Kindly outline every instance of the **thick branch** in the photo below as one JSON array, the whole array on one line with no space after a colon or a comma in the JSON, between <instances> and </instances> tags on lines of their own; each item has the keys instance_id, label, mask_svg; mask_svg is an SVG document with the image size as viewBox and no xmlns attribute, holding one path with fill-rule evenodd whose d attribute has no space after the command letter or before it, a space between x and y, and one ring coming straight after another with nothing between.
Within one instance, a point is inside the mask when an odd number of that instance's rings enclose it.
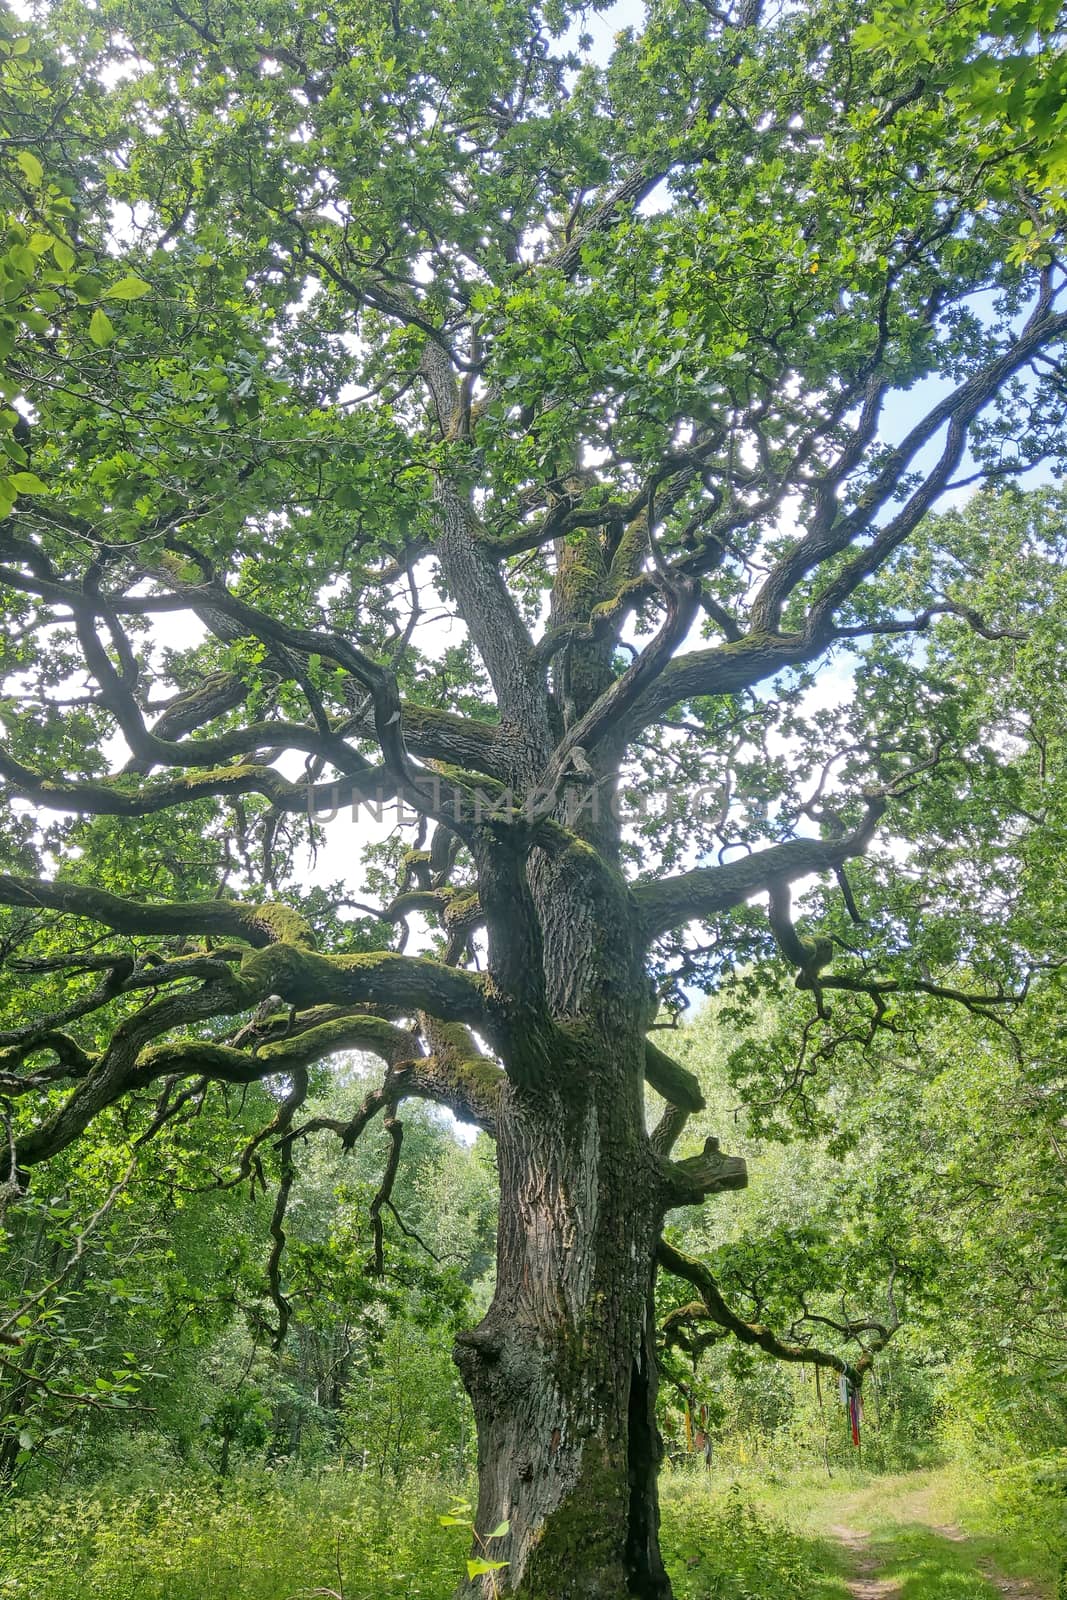
<instances>
[{"instance_id":1,"label":"thick branch","mask_svg":"<svg viewBox=\"0 0 1067 1600\"><path fill-rule=\"evenodd\" d=\"M705 1141L703 1151L698 1155L678 1161L663 1161L663 1169L670 1205L700 1205L709 1194L746 1188L748 1180L746 1159L722 1152L718 1138L710 1135Z\"/></svg>"},{"instance_id":2,"label":"thick branch","mask_svg":"<svg viewBox=\"0 0 1067 1600\"><path fill-rule=\"evenodd\" d=\"M540 785L541 798L537 815L549 815L555 807L557 790L572 762L582 772L589 772L589 754L609 731L622 721L646 688L663 672L673 650L688 630L698 610L697 587L692 583L672 585L666 591L667 614L658 634L621 677L615 680L573 727L556 751Z\"/></svg>"},{"instance_id":3,"label":"thick branch","mask_svg":"<svg viewBox=\"0 0 1067 1600\"><path fill-rule=\"evenodd\" d=\"M162 1077L202 1076L217 1081L241 1084L276 1075L288 1075L344 1050L368 1051L395 1065L418 1052L417 1042L412 1034L378 1017L356 1014L307 1029L291 1039L281 1039L251 1051L194 1039L152 1047L143 1053L131 1078L130 1087L141 1088Z\"/></svg>"},{"instance_id":4,"label":"thick branch","mask_svg":"<svg viewBox=\"0 0 1067 1600\"><path fill-rule=\"evenodd\" d=\"M264 946L281 939L303 947L313 944L312 933L298 912L283 903L249 904L233 901L143 903L123 898L92 886L57 880L30 879L0 873L0 904L61 912L95 921L123 934L156 936L211 935L240 939L254 946Z\"/></svg>"},{"instance_id":5,"label":"thick branch","mask_svg":"<svg viewBox=\"0 0 1067 1600\"><path fill-rule=\"evenodd\" d=\"M677 876L635 886L632 892L641 920L644 938L649 942L670 929L697 918L707 918L736 907L777 882L786 883L810 874L833 870L850 858L863 854L886 807L885 798L873 795L867 802L866 814L860 825L846 838L837 840L795 839L719 866L700 868Z\"/></svg>"},{"instance_id":6,"label":"thick branch","mask_svg":"<svg viewBox=\"0 0 1067 1600\"><path fill-rule=\"evenodd\" d=\"M342 753L341 770L355 772L367 765L355 752L326 741L319 729L281 721L255 723L209 738L182 741L184 735L242 702L249 690L235 673L218 672L195 689L176 697L150 729L142 725L136 707L120 701L129 726L124 730L135 754L126 771L143 773L150 764L178 766L215 766L241 755L283 746L335 758ZM263 637L253 624L267 618L246 603L225 605L220 587L179 583L172 568L148 576L176 584L176 592L150 597L102 596L39 574L29 577L3 567L0 581L48 601L61 602L83 617L101 616L117 628L120 614L190 610L229 643L248 632ZM507 772L497 751L500 729L441 709L405 702L402 714L405 741L412 752L423 759L440 760L503 778ZM326 641L337 636L315 634L310 630L284 630L275 625L268 636L279 652L274 658L287 677L295 656L332 655ZM7 538L3 546L19 559L39 568L40 551ZM376 731L373 703L366 714L348 720L346 729L373 737ZM97 653L94 658L111 685L108 663ZM366 689L365 673L357 679L363 693Z\"/></svg>"},{"instance_id":7,"label":"thick branch","mask_svg":"<svg viewBox=\"0 0 1067 1600\"><path fill-rule=\"evenodd\" d=\"M650 1039L645 1040L645 1078L654 1090L668 1103L688 1112L702 1111L706 1103L699 1081L696 1076L663 1052Z\"/></svg>"}]
</instances>

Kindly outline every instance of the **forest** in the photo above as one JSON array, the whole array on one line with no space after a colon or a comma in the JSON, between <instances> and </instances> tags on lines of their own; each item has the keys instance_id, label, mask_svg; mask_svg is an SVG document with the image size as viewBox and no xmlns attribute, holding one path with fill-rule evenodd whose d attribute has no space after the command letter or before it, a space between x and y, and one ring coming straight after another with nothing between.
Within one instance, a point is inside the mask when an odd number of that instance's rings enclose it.
<instances>
[{"instance_id":1,"label":"forest","mask_svg":"<svg viewBox=\"0 0 1067 1600\"><path fill-rule=\"evenodd\" d=\"M1056 0L961 0L920 10L899 0L513 0L0 0L0 1600L1067 1600L1067 32Z\"/></svg>"}]
</instances>

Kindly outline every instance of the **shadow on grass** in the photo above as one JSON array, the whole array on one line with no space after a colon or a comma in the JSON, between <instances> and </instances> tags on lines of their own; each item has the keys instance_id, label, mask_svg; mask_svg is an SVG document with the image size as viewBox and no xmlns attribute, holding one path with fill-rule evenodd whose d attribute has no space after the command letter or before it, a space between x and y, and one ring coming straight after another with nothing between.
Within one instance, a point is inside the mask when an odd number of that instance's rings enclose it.
<instances>
[{"instance_id":1,"label":"shadow on grass","mask_svg":"<svg viewBox=\"0 0 1067 1600\"><path fill-rule=\"evenodd\" d=\"M1050 1600L1052 1589L1035 1578L1008 1575L1028 1570L1022 1555L991 1530L967 1534L927 1519L927 1492L910 1494L911 1504L897 1504L892 1497L847 1494L819 1511L842 1518L841 1526L828 1527L825 1521L799 1530L796 1522L812 1510L781 1497L772 1508L760 1500L757 1486L739 1481L715 1495L699 1479L679 1477L665 1480L663 1502L663 1548L678 1600Z\"/></svg>"},{"instance_id":2,"label":"shadow on grass","mask_svg":"<svg viewBox=\"0 0 1067 1600\"><path fill-rule=\"evenodd\" d=\"M1006 1594L1017 1600L1037 1599L1041 1591L1015 1579L1005 1590L979 1569L986 1559L987 1540L951 1540L920 1524L875 1533L859 1549L846 1549L831 1540L795 1534L773 1536L761 1551L752 1539L721 1538L715 1547L702 1549L690 1529L686 1539L670 1539L669 1563L677 1600L994 1600Z\"/></svg>"}]
</instances>

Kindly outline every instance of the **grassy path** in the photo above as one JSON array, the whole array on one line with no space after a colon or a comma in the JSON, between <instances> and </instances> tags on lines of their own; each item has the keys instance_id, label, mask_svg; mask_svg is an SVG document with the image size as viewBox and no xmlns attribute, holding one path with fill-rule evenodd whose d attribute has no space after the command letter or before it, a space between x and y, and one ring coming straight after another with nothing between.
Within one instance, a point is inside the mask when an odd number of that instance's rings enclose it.
<instances>
[{"instance_id":1,"label":"grassy path","mask_svg":"<svg viewBox=\"0 0 1067 1600\"><path fill-rule=\"evenodd\" d=\"M873 1480L861 1487L805 1484L759 1496L770 1511L786 1516L806 1533L833 1541L840 1555L842 1592L853 1600L998 1600L1051 1600L1052 1590L1027 1573L1027 1553L993 1531L965 1529L958 1525L951 1485L939 1474L912 1474Z\"/></svg>"}]
</instances>

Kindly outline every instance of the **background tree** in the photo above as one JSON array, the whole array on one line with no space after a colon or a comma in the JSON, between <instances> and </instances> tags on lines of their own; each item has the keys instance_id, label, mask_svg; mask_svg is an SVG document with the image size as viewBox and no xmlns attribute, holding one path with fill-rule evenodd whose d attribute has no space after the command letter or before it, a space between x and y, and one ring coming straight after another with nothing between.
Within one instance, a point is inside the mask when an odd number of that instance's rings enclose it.
<instances>
[{"instance_id":1,"label":"background tree","mask_svg":"<svg viewBox=\"0 0 1067 1600\"><path fill-rule=\"evenodd\" d=\"M73 294L93 310L28 327L9 365L43 491L16 501L0 532L8 612L5 873L7 1193L118 1109L132 1145L153 1137L223 1084L274 1083L271 1119L235 1155L238 1171L275 1170L269 1272L278 1340L293 1315L286 1217L311 1135L336 1135L346 1150L381 1115L389 1149L370 1210L374 1261L403 1148L402 1101L427 1097L496 1136L501 1204L494 1300L455 1351L479 1429L479 1531L507 1520L505 1586L519 1596L668 1596L658 1545L653 1280L658 1259L717 1306L706 1266L661 1241L664 1214L745 1182L744 1163L717 1148L674 1159L701 1088L647 1034L692 985L780 951L809 1005L804 1033L842 1014L876 1038L893 1005L942 997L993 1012L1021 992L1032 954L1003 944L961 979L957 949L909 942L927 907L887 933L886 875L847 877L880 828L900 831L923 787L980 790L997 746L975 763L927 658L886 648L949 614L996 635L942 565L912 556L921 520L946 492L1056 460L1063 438L1064 296L1055 195L1021 192L1015 155L979 150L934 88L852 43L865 9L836 2L775 11L661 0L597 62L576 8L495 0L461 7L354 0L329 16L300 7L105 3L54 11L50 115L31 124L42 182L76 183L87 145L95 163L71 237L94 268ZM346 861L332 890L300 886L312 812L385 795L405 803L414 837L381 851L362 903ZM385 1077L341 1116L306 1109L316 1064L351 1048L379 1054ZM814 665L870 639L872 665L842 715L805 714ZM815 874L837 884L820 925L797 931L789 887ZM23 228L51 226L37 191L19 192ZM1018 252L1020 218L1038 215L1042 248ZM404 928L426 918L424 954L406 954ZM666 1105L646 1127L645 1077ZM845 1355L801 1351L841 1370Z\"/></svg>"},{"instance_id":2,"label":"background tree","mask_svg":"<svg viewBox=\"0 0 1067 1600\"><path fill-rule=\"evenodd\" d=\"M934 1404L952 1413L974 1446L1022 1451L1053 1448L1060 1436L1064 1339L1062 1259L1064 1080L1062 1044L1064 872L1060 821L1064 780L1064 493L1007 491L976 494L963 509L925 520L903 564L880 577L898 604L933 578L965 609L985 617L984 632L949 614L931 626L921 658L906 641L887 639L857 662L850 701L818 712L822 738L834 718L858 734L880 701L905 733L904 707L917 705L946 754L936 771L895 809L894 836L849 870L856 902L877 911L864 926L863 955L884 976L878 1029L869 1029L869 995L839 968L820 975L822 1014L773 962L727 979L716 1002L679 1040L684 1060L702 1077L717 1125L732 1116L748 1138L759 1180L732 1212L681 1219L679 1243L709 1263L728 1301L747 1316L801 1333L813 1323L828 1340L856 1321L867 1339L900 1313L902 1361L931 1374L902 1440L911 1451L930 1447ZM676 1295L664 1318L668 1338L687 1354L718 1345L724 1331L704 1306ZM933 996L904 997L892 974L944 971L954 961L958 1002L947 1011ZM845 907L813 886L806 907L843 950L857 937ZM1010 1004L1011 985L1028 972L1027 1005Z\"/></svg>"}]
</instances>

